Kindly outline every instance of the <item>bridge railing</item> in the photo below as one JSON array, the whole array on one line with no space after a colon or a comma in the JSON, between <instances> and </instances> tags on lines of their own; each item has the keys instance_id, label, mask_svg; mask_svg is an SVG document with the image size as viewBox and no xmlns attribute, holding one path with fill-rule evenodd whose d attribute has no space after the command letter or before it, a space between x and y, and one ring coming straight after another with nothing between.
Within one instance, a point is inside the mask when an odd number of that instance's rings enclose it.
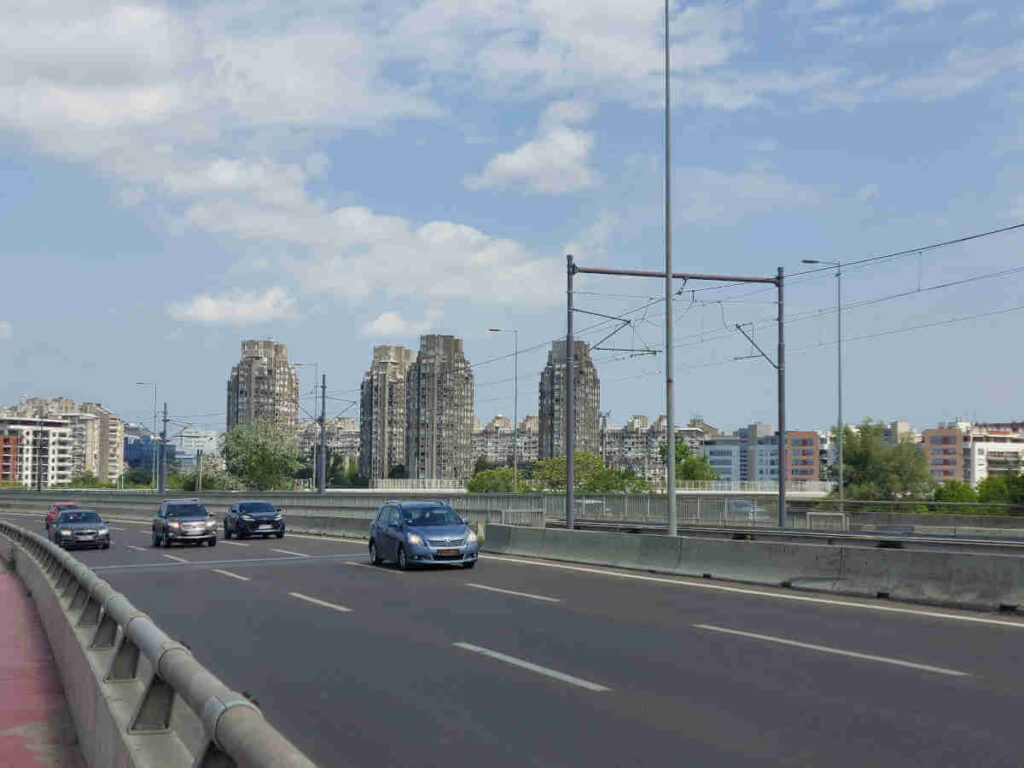
<instances>
[{"instance_id":1,"label":"bridge railing","mask_svg":"<svg viewBox=\"0 0 1024 768\"><path fill-rule=\"evenodd\" d=\"M265 720L257 705L242 694L228 688L192 656L188 648L170 638L154 622L85 565L44 538L11 523L0 521L0 533L17 545L16 566L32 593L61 673L82 751L88 765L109 765L210 768L224 766L247 768L314 768L314 764ZM183 701L192 717L183 717L174 704Z\"/></svg>"}]
</instances>

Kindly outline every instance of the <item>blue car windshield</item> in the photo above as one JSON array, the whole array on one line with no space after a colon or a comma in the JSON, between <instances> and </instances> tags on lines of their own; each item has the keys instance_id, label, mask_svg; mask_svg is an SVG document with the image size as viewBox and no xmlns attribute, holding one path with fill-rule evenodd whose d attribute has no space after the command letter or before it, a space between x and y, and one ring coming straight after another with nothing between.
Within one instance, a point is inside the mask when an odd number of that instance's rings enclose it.
<instances>
[{"instance_id":1,"label":"blue car windshield","mask_svg":"<svg viewBox=\"0 0 1024 768\"><path fill-rule=\"evenodd\" d=\"M452 509L445 507L426 507L422 508L402 509L403 519L407 525L414 527L427 526L439 526L458 525L462 523L461 519Z\"/></svg>"}]
</instances>

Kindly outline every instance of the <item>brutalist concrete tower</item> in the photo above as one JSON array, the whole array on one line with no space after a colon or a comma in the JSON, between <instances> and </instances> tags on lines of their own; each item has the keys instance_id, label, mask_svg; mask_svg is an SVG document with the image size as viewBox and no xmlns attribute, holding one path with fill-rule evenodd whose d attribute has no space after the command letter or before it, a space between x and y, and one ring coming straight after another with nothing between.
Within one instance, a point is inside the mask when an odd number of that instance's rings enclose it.
<instances>
[{"instance_id":1,"label":"brutalist concrete tower","mask_svg":"<svg viewBox=\"0 0 1024 768\"><path fill-rule=\"evenodd\" d=\"M463 353L463 340L447 335L426 335L421 337L418 355L407 376L406 395L407 410L406 457L407 478L466 480L471 476L474 462L472 433L474 413L474 386L472 370Z\"/></svg>"},{"instance_id":2,"label":"brutalist concrete tower","mask_svg":"<svg viewBox=\"0 0 1024 768\"><path fill-rule=\"evenodd\" d=\"M359 471L361 476L371 479L388 478L394 468L406 466L406 381L408 370L414 360L414 352L401 346L386 345L374 347L371 365L364 375L361 386L360 409L360 452Z\"/></svg>"},{"instance_id":3,"label":"brutalist concrete tower","mask_svg":"<svg viewBox=\"0 0 1024 768\"><path fill-rule=\"evenodd\" d=\"M548 459L566 454L565 429L566 341L554 341L549 352L547 364L542 372L539 389L539 420L540 424L538 452L540 459ZM583 341L574 341L575 452L590 452L600 456L600 424L599 420L600 386L598 375L589 353L589 346Z\"/></svg>"},{"instance_id":4,"label":"brutalist concrete tower","mask_svg":"<svg viewBox=\"0 0 1024 768\"><path fill-rule=\"evenodd\" d=\"M286 345L262 340L247 340L242 342L242 357L239 363L232 368L227 387L227 426L228 432L237 425L248 424L263 420L275 422L281 426L292 430L296 429L298 418L298 378L295 366L288 364L288 351Z\"/></svg>"}]
</instances>

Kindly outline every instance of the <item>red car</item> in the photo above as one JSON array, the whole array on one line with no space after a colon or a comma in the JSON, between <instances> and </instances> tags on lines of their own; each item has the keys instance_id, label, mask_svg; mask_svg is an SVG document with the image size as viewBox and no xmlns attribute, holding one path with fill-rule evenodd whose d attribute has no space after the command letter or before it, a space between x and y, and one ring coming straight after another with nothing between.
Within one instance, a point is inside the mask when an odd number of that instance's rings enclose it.
<instances>
[{"instance_id":1,"label":"red car","mask_svg":"<svg viewBox=\"0 0 1024 768\"><path fill-rule=\"evenodd\" d=\"M76 502L70 501L57 503L50 506L46 514L45 521L45 527L48 531L51 525L56 519L62 511L69 509L73 509L79 506Z\"/></svg>"}]
</instances>

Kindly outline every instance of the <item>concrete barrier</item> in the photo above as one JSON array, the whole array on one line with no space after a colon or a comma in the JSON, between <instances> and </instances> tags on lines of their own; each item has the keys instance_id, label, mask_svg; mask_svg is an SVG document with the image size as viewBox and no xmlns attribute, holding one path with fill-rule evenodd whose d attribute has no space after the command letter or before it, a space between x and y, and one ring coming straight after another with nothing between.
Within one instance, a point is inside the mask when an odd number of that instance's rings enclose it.
<instances>
[{"instance_id":1,"label":"concrete barrier","mask_svg":"<svg viewBox=\"0 0 1024 768\"><path fill-rule=\"evenodd\" d=\"M658 536L611 532L526 529L491 524L490 538L483 551L697 577L704 577L866 597L885 597L903 601L982 610L1024 610L1024 557L936 551L881 549L812 544Z\"/></svg>"},{"instance_id":2,"label":"concrete barrier","mask_svg":"<svg viewBox=\"0 0 1024 768\"><path fill-rule=\"evenodd\" d=\"M205 768L235 766L255 768L311 768L314 764L265 721L257 706L221 682L193 658L187 648L171 639L150 619L81 562L37 534L9 523L0 522L0 536L14 544L15 567L33 596L60 673L85 764L90 768Z\"/></svg>"}]
</instances>

